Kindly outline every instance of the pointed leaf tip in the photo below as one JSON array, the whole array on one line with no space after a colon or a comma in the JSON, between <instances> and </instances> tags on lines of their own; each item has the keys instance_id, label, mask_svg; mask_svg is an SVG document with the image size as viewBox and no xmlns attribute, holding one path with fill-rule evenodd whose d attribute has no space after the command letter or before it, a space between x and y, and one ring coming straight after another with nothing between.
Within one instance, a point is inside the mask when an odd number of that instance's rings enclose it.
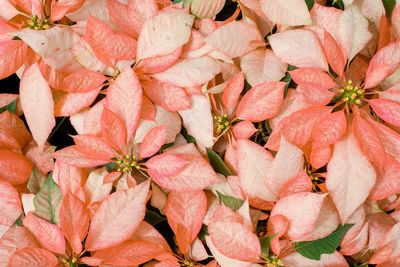
<instances>
[{"instance_id":1,"label":"pointed leaf tip","mask_svg":"<svg viewBox=\"0 0 400 267\"><path fill-rule=\"evenodd\" d=\"M340 226L332 233L325 238L319 239L312 241L299 242L295 244L295 248L297 252L298 252L305 257L311 259L316 260L320 260L322 254L330 254L334 253L340 244L345 235L354 224L345 224Z\"/></svg>"}]
</instances>

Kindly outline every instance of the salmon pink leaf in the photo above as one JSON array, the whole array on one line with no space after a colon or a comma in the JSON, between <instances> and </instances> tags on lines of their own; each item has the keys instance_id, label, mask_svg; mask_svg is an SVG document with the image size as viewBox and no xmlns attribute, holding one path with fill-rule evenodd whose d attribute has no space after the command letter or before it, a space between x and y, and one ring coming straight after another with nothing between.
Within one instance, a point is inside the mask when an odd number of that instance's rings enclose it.
<instances>
[{"instance_id":1,"label":"salmon pink leaf","mask_svg":"<svg viewBox=\"0 0 400 267\"><path fill-rule=\"evenodd\" d=\"M180 238L183 242L178 242L178 244L183 253L187 253L188 248L197 236L201 228L207 209L207 199L204 192L200 190L196 191L186 192L169 192L168 199L165 208L165 212L169 224L175 233L178 239Z\"/></svg>"},{"instance_id":2,"label":"salmon pink leaf","mask_svg":"<svg viewBox=\"0 0 400 267\"><path fill-rule=\"evenodd\" d=\"M77 150L77 146L70 146L63 149L56 152L55 152L54 156L56 159L61 161L72 166L84 168L87 167L92 167L99 166L105 164L109 162L109 159L106 160L102 159L94 159L88 158L88 156L87 155L82 153L78 148Z\"/></svg>"},{"instance_id":3,"label":"salmon pink leaf","mask_svg":"<svg viewBox=\"0 0 400 267\"><path fill-rule=\"evenodd\" d=\"M372 37L372 35L368 29L368 21L356 6L352 5L347 7L340 17L337 28L337 32L339 43L344 53L349 60L353 59L355 55L361 51Z\"/></svg>"},{"instance_id":4,"label":"salmon pink leaf","mask_svg":"<svg viewBox=\"0 0 400 267\"><path fill-rule=\"evenodd\" d=\"M188 134L194 138L196 142L203 146L207 147L211 147L214 143L213 134L214 128L212 115L211 110L211 105L210 101L206 96L202 95L193 95L192 98L192 106L188 109L182 110L178 112L181 117Z\"/></svg>"},{"instance_id":5,"label":"salmon pink leaf","mask_svg":"<svg viewBox=\"0 0 400 267\"><path fill-rule=\"evenodd\" d=\"M366 75L365 84L365 88L371 88L379 84L383 80L394 72L399 67L400 63L400 42L394 42L379 50L372 59L368 67Z\"/></svg>"},{"instance_id":6,"label":"salmon pink leaf","mask_svg":"<svg viewBox=\"0 0 400 267\"><path fill-rule=\"evenodd\" d=\"M240 178L241 189L251 197L261 199L267 201L276 201L276 196L269 186L267 176L268 171L272 165L273 156L262 147L255 143L249 140L241 139L243 140L238 140L236 155L238 159L238 174Z\"/></svg>"},{"instance_id":7,"label":"salmon pink leaf","mask_svg":"<svg viewBox=\"0 0 400 267\"><path fill-rule=\"evenodd\" d=\"M2 216L0 219L0 227L4 226L8 228L9 227L14 224L14 223L21 214L22 212L22 207L21 202L19 198L17 190L13 186L7 182L0 180L0 204L2 208Z\"/></svg>"},{"instance_id":8,"label":"salmon pink leaf","mask_svg":"<svg viewBox=\"0 0 400 267\"><path fill-rule=\"evenodd\" d=\"M0 42L0 79L3 79L11 75L17 71L23 64L26 59L28 51L28 47L23 41L17 40L11 40L7 41Z\"/></svg>"},{"instance_id":9,"label":"salmon pink leaf","mask_svg":"<svg viewBox=\"0 0 400 267\"><path fill-rule=\"evenodd\" d=\"M189 87L200 86L207 83L215 77L221 70L220 66L217 61L207 56L191 59L184 59L179 61L174 65L162 72L151 75L156 79L165 83L180 87Z\"/></svg>"},{"instance_id":10,"label":"salmon pink leaf","mask_svg":"<svg viewBox=\"0 0 400 267\"><path fill-rule=\"evenodd\" d=\"M144 91L151 101L167 110L171 111L175 111L184 110L190 108L191 104L191 100L190 98L182 87L175 86L165 83L160 82L154 79L147 80L141 81Z\"/></svg>"},{"instance_id":11,"label":"salmon pink leaf","mask_svg":"<svg viewBox=\"0 0 400 267\"><path fill-rule=\"evenodd\" d=\"M4 149L0 149L0 179L8 182L13 185L17 185L25 183L29 178L31 174L32 170L32 164L22 155L16 152L9 150Z\"/></svg>"},{"instance_id":12,"label":"salmon pink leaf","mask_svg":"<svg viewBox=\"0 0 400 267\"><path fill-rule=\"evenodd\" d=\"M159 150L165 142L167 134L167 130L166 126L162 125L153 128L148 132L144 138L140 148L140 156L143 158L147 158L152 156L159 151Z\"/></svg>"},{"instance_id":13,"label":"salmon pink leaf","mask_svg":"<svg viewBox=\"0 0 400 267\"><path fill-rule=\"evenodd\" d=\"M124 191L125 190L118 191L112 194L105 200L102 203L94 215L90 224L90 228L85 245L85 249L89 251L93 251L101 249L109 248L129 239L138 226L144 220L147 199L149 188L149 182L145 182L137 186Z\"/></svg>"},{"instance_id":14,"label":"salmon pink leaf","mask_svg":"<svg viewBox=\"0 0 400 267\"><path fill-rule=\"evenodd\" d=\"M115 155L113 150L111 146L103 138L93 135L77 135L73 137L76 144L76 148L84 155L89 158L93 158L102 160L106 161L110 159Z\"/></svg>"},{"instance_id":15,"label":"salmon pink leaf","mask_svg":"<svg viewBox=\"0 0 400 267\"><path fill-rule=\"evenodd\" d=\"M225 4L226 0L191 0L190 9L191 13L197 17L202 19L214 17L216 15L221 11Z\"/></svg>"},{"instance_id":16,"label":"salmon pink leaf","mask_svg":"<svg viewBox=\"0 0 400 267\"><path fill-rule=\"evenodd\" d=\"M127 131L127 143L132 138L137 127L140 119L140 114L142 102L142 88L137 76L132 70L129 66L128 66L123 69L121 73L108 89L107 93L106 102L106 106L123 120Z\"/></svg>"},{"instance_id":17,"label":"salmon pink leaf","mask_svg":"<svg viewBox=\"0 0 400 267\"><path fill-rule=\"evenodd\" d=\"M309 241L324 237L328 235L337 228L339 221L339 217L332 201L327 194L321 194L306 192L298 192L280 199L271 211L271 217L278 215L284 216L289 222L285 236L291 240L296 241ZM308 217L301 216L307 211Z\"/></svg>"},{"instance_id":18,"label":"salmon pink leaf","mask_svg":"<svg viewBox=\"0 0 400 267\"><path fill-rule=\"evenodd\" d=\"M145 241L137 240L129 240L111 248L97 251L95 253L93 256L95 258L103 259L102 264L112 265L117 266L136 266L144 263L160 255L163 251L161 247L157 244Z\"/></svg>"},{"instance_id":19,"label":"salmon pink leaf","mask_svg":"<svg viewBox=\"0 0 400 267\"><path fill-rule=\"evenodd\" d=\"M278 81L282 79L285 75L287 68L287 64L283 63L270 49L258 49L245 55L241 59L241 68L245 76L248 83L253 86L260 82L273 81Z\"/></svg>"},{"instance_id":20,"label":"salmon pink leaf","mask_svg":"<svg viewBox=\"0 0 400 267\"><path fill-rule=\"evenodd\" d=\"M3 266L8 266L12 254L18 250L20 250L26 247L38 247L39 245L36 240L34 236L30 233L28 229L22 226L14 225L7 230L2 237L0 241L0 264Z\"/></svg>"},{"instance_id":21,"label":"salmon pink leaf","mask_svg":"<svg viewBox=\"0 0 400 267\"><path fill-rule=\"evenodd\" d=\"M45 249L34 247L26 247L19 250L12 255L11 254L9 265L7 265L11 267L34 266L43 266L54 267L58 265L58 260L56 256L47 250Z\"/></svg>"},{"instance_id":22,"label":"salmon pink leaf","mask_svg":"<svg viewBox=\"0 0 400 267\"><path fill-rule=\"evenodd\" d=\"M258 260L258 258L261 253L261 246L259 241L256 235L251 231L243 225L237 222L223 221L218 221L208 225L208 230L213 243L217 249L221 253L228 257L239 260L244 261L248 261L253 262Z\"/></svg>"},{"instance_id":23,"label":"salmon pink leaf","mask_svg":"<svg viewBox=\"0 0 400 267\"><path fill-rule=\"evenodd\" d=\"M309 11L306 2L308 1L298 0L261 0L262 9L265 14L272 22L289 26L310 25L312 22Z\"/></svg>"},{"instance_id":24,"label":"salmon pink leaf","mask_svg":"<svg viewBox=\"0 0 400 267\"><path fill-rule=\"evenodd\" d=\"M165 11L147 20L143 26L138 39L137 58L140 60L157 56L162 56L170 53L181 47L189 41L192 25L194 21L194 17L181 11Z\"/></svg>"},{"instance_id":25,"label":"salmon pink leaf","mask_svg":"<svg viewBox=\"0 0 400 267\"><path fill-rule=\"evenodd\" d=\"M346 63L346 58L340 46L328 31L324 32L323 46L326 56L328 62L331 67L339 77L342 77L343 73Z\"/></svg>"},{"instance_id":26,"label":"salmon pink leaf","mask_svg":"<svg viewBox=\"0 0 400 267\"><path fill-rule=\"evenodd\" d=\"M400 103L396 101L394 101L387 99L382 98L378 99L373 99L369 101L369 103L373 109L376 114L381 118L387 122L396 126L400 126L399 114L400 110Z\"/></svg>"},{"instance_id":27,"label":"salmon pink leaf","mask_svg":"<svg viewBox=\"0 0 400 267\"><path fill-rule=\"evenodd\" d=\"M101 129L102 137L106 140L118 151L122 152L125 147L127 143L126 130L124 123L120 117L106 107L104 107L101 117Z\"/></svg>"},{"instance_id":28,"label":"salmon pink leaf","mask_svg":"<svg viewBox=\"0 0 400 267\"><path fill-rule=\"evenodd\" d=\"M94 17L90 17L87 21L86 27L86 31L85 35L88 42L92 48L95 54L104 64L113 66L114 64L113 60L118 59L125 60L129 60L134 58L136 53L136 40L126 34L115 32L108 25L102 21Z\"/></svg>"},{"instance_id":29,"label":"salmon pink leaf","mask_svg":"<svg viewBox=\"0 0 400 267\"><path fill-rule=\"evenodd\" d=\"M180 155L187 163L179 172L174 175L170 176L160 176L154 175L154 172L150 172L150 176L160 185L170 190L181 191L191 191L196 190L203 189L209 186L213 183L217 181L217 177L214 171L207 161L206 161L201 157L190 155Z\"/></svg>"},{"instance_id":30,"label":"salmon pink leaf","mask_svg":"<svg viewBox=\"0 0 400 267\"><path fill-rule=\"evenodd\" d=\"M331 89L337 86L337 85L331 76L330 75L316 68L300 68L289 72L291 73L290 74L290 75L294 82L296 82L298 85L307 87L325 89Z\"/></svg>"},{"instance_id":31,"label":"salmon pink leaf","mask_svg":"<svg viewBox=\"0 0 400 267\"><path fill-rule=\"evenodd\" d=\"M64 254L66 247L64 236L60 228L56 225L48 222L36 216L30 211L25 218L23 224L35 237L42 247L52 252L59 254Z\"/></svg>"},{"instance_id":32,"label":"salmon pink leaf","mask_svg":"<svg viewBox=\"0 0 400 267\"><path fill-rule=\"evenodd\" d=\"M65 195L61 206L59 215L60 225L65 237L66 237L75 253L78 254L82 252L82 246L81 242L86 235L89 227L89 214L85 206L85 203L71 193Z\"/></svg>"},{"instance_id":33,"label":"salmon pink leaf","mask_svg":"<svg viewBox=\"0 0 400 267\"><path fill-rule=\"evenodd\" d=\"M231 58L240 57L253 50L258 46L262 46L262 38L257 28L250 24L243 21L233 21L224 25L220 27L212 33L206 38L206 43L210 45L219 51Z\"/></svg>"},{"instance_id":34,"label":"salmon pink leaf","mask_svg":"<svg viewBox=\"0 0 400 267\"><path fill-rule=\"evenodd\" d=\"M55 124L54 111L54 102L52 96L51 90L47 82L42 75L40 71L37 63L35 63L26 70L21 78L20 87L20 99L22 108L30 130L31 130L33 136L39 147L43 147Z\"/></svg>"},{"instance_id":35,"label":"salmon pink leaf","mask_svg":"<svg viewBox=\"0 0 400 267\"><path fill-rule=\"evenodd\" d=\"M290 30L278 33L270 36L269 39L271 46L275 54L283 61L297 67L305 67L318 68L325 71L328 71L328 66L322 46L319 39L313 32L302 29L298 29L294 30Z\"/></svg>"},{"instance_id":36,"label":"salmon pink leaf","mask_svg":"<svg viewBox=\"0 0 400 267\"><path fill-rule=\"evenodd\" d=\"M74 93L83 93L88 92L97 88L101 86L106 79L104 75L84 69L73 73L64 78L62 83L62 87L61 89L67 92Z\"/></svg>"},{"instance_id":37,"label":"salmon pink leaf","mask_svg":"<svg viewBox=\"0 0 400 267\"><path fill-rule=\"evenodd\" d=\"M224 90L222 98L223 103L226 108L230 109L234 108L237 103L237 102L244 87L244 76L242 72L239 72L232 76L232 77L228 82Z\"/></svg>"},{"instance_id":38,"label":"salmon pink leaf","mask_svg":"<svg viewBox=\"0 0 400 267\"><path fill-rule=\"evenodd\" d=\"M285 83L281 82L267 82L263 83L260 83L255 86L243 96L237 107L236 114L239 119L252 121L255 122L266 120L271 118L277 114L283 102L283 98Z\"/></svg>"},{"instance_id":39,"label":"salmon pink leaf","mask_svg":"<svg viewBox=\"0 0 400 267\"><path fill-rule=\"evenodd\" d=\"M163 154L152 158L148 161L147 160L146 165L153 174L157 176L163 176L174 175L181 171L185 166L188 162L183 159L184 158L177 155L173 155Z\"/></svg>"},{"instance_id":40,"label":"salmon pink leaf","mask_svg":"<svg viewBox=\"0 0 400 267\"><path fill-rule=\"evenodd\" d=\"M328 164L327 171L326 184L332 198L339 212L343 224L359 206L365 201L376 182L376 171L368 160L363 154L356 141L353 134L349 134L343 139L336 143L332 157Z\"/></svg>"}]
</instances>

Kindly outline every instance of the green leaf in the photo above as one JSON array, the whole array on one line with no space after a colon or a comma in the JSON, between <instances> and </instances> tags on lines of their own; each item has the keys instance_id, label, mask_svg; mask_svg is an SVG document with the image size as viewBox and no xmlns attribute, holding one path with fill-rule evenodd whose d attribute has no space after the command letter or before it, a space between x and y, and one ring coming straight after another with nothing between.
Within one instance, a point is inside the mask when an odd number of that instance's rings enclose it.
<instances>
[{"instance_id":1,"label":"green leaf","mask_svg":"<svg viewBox=\"0 0 400 267\"><path fill-rule=\"evenodd\" d=\"M368 267L369 266L368 263L364 263L360 264L355 263L350 266L355 267Z\"/></svg>"},{"instance_id":2,"label":"green leaf","mask_svg":"<svg viewBox=\"0 0 400 267\"><path fill-rule=\"evenodd\" d=\"M184 128L182 128L181 133L189 144L190 143L196 144L196 141L194 137L188 134L187 130Z\"/></svg>"},{"instance_id":3,"label":"green leaf","mask_svg":"<svg viewBox=\"0 0 400 267\"><path fill-rule=\"evenodd\" d=\"M244 201L240 199L231 196L225 195L223 194L218 191L217 190L217 194L218 196L220 201L228 207L235 211L236 211L243 205Z\"/></svg>"},{"instance_id":4,"label":"green leaf","mask_svg":"<svg viewBox=\"0 0 400 267\"><path fill-rule=\"evenodd\" d=\"M116 164L115 162L110 162L104 165L104 166L107 170L108 171L110 172L115 168Z\"/></svg>"},{"instance_id":5,"label":"green leaf","mask_svg":"<svg viewBox=\"0 0 400 267\"><path fill-rule=\"evenodd\" d=\"M165 144L160 148L160 152L163 152L174 145L174 142L172 142L170 143Z\"/></svg>"},{"instance_id":6,"label":"green leaf","mask_svg":"<svg viewBox=\"0 0 400 267\"><path fill-rule=\"evenodd\" d=\"M344 4L342 0L333 0L333 4L331 5L335 6L335 5L339 8L343 10L344 8Z\"/></svg>"},{"instance_id":7,"label":"green leaf","mask_svg":"<svg viewBox=\"0 0 400 267\"><path fill-rule=\"evenodd\" d=\"M259 238L261 246L261 255L265 258L267 258L269 255L269 253L271 242L275 235L270 235L272 236L264 236Z\"/></svg>"},{"instance_id":8,"label":"green leaf","mask_svg":"<svg viewBox=\"0 0 400 267\"><path fill-rule=\"evenodd\" d=\"M21 214L14 223L14 225L22 226L23 224L23 214Z\"/></svg>"},{"instance_id":9,"label":"green leaf","mask_svg":"<svg viewBox=\"0 0 400 267\"><path fill-rule=\"evenodd\" d=\"M183 7L188 7L191 3L193 0L173 0L173 2L174 4L183 2Z\"/></svg>"},{"instance_id":10,"label":"green leaf","mask_svg":"<svg viewBox=\"0 0 400 267\"><path fill-rule=\"evenodd\" d=\"M207 148L207 154L210 161L210 163L214 170L219 173L224 175L226 177L231 175L231 173L229 169L219 155L211 149Z\"/></svg>"},{"instance_id":11,"label":"green leaf","mask_svg":"<svg viewBox=\"0 0 400 267\"><path fill-rule=\"evenodd\" d=\"M248 82L246 79L245 82L244 88L242 92L242 96L243 95L248 92L248 91L252 89L252 87Z\"/></svg>"},{"instance_id":12,"label":"green leaf","mask_svg":"<svg viewBox=\"0 0 400 267\"><path fill-rule=\"evenodd\" d=\"M295 248L297 252L298 252L305 257L311 259L316 260L320 260L322 254L331 254L335 252L337 248L340 244L343 238L347 232L354 224L345 224L340 226L332 233L326 237L318 240L310 241L299 242L295 244Z\"/></svg>"},{"instance_id":13,"label":"green leaf","mask_svg":"<svg viewBox=\"0 0 400 267\"><path fill-rule=\"evenodd\" d=\"M30 177L27 187L31 193L36 194L38 193L43 184L47 178L47 177L35 168L33 168Z\"/></svg>"},{"instance_id":14,"label":"green leaf","mask_svg":"<svg viewBox=\"0 0 400 267\"><path fill-rule=\"evenodd\" d=\"M34 198L33 203L34 201L35 213L36 215L44 219L45 219L54 224L58 224L59 215L59 211L62 201L62 195L60 190L57 184L53 180L51 174L50 174L43 184L39 191Z\"/></svg>"},{"instance_id":15,"label":"green leaf","mask_svg":"<svg viewBox=\"0 0 400 267\"><path fill-rule=\"evenodd\" d=\"M183 0L183 7L185 8L189 6L190 6L190 5L193 0Z\"/></svg>"},{"instance_id":16,"label":"green leaf","mask_svg":"<svg viewBox=\"0 0 400 267\"><path fill-rule=\"evenodd\" d=\"M265 129L267 130L268 134L272 134L272 130L270 126L270 124L268 120L266 120L265 123Z\"/></svg>"},{"instance_id":17,"label":"green leaf","mask_svg":"<svg viewBox=\"0 0 400 267\"><path fill-rule=\"evenodd\" d=\"M307 4L308 10L311 10L313 7L315 3L315 1L313 0L305 0L306 4Z\"/></svg>"},{"instance_id":18,"label":"green leaf","mask_svg":"<svg viewBox=\"0 0 400 267\"><path fill-rule=\"evenodd\" d=\"M295 86L291 86L292 80L291 76L289 72L290 71L297 69L295 66L291 65L289 65L286 73L285 77L284 77L279 81L287 83L286 84L284 90L284 96L286 96L289 88L290 85L292 89Z\"/></svg>"},{"instance_id":19,"label":"green leaf","mask_svg":"<svg viewBox=\"0 0 400 267\"><path fill-rule=\"evenodd\" d=\"M198 237L200 240L204 240L206 235L208 235L208 226L204 224L202 224L202 226L199 232Z\"/></svg>"},{"instance_id":20,"label":"green leaf","mask_svg":"<svg viewBox=\"0 0 400 267\"><path fill-rule=\"evenodd\" d=\"M8 111L14 114L16 114L17 106L17 99L14 99L14 100L5 106L1 107L0 108L0 114L6 111Z\"/></svg>"},{"instance_id":21,"label":"green leaf","mask_svg":"<svg viewBox=\"0 0 400 267\"><path fill-rule=\"evenodd\" d=\"M154 226L166 220L166 218L162 216L162 215L155 211L151 210L147 210L145 216L145 221L149 223Z\"/></svg>"},{"instance_id":22,"label":"green leaf","mask_svg":"<svg viewBox=\"0 0 400 267\"><path fill-rule=\"evenodd\" d=\"M393 10L396 5L396 0L382 0L383 2L383 4L385 8L387 16L390 18Z\"/></svg>"}]
</instances>

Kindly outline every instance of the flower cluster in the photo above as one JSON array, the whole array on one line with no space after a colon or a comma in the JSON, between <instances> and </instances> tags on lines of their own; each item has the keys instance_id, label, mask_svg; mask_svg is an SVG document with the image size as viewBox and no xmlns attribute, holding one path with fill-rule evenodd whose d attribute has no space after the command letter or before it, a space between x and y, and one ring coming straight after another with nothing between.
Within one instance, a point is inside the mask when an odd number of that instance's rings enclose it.
<instances>
[{"instance_id":1,"label":"flower cluster","mask_svg":"<svg viewBox=\"0 0 400 267\"><path fill-rule=\"evenodd\" d=\"M0 265L13 267L48 266L243 267L291 267L400 266L400 2L392 0L77 0L0 0L0 80L19 76L19 89L16 94L0 92ZM65 140L56 143L51 137L58 131L67 131L64 135L73 138L72 146ZM66 120L72 127L60 127Z\"/></svg>"}]
</instances>

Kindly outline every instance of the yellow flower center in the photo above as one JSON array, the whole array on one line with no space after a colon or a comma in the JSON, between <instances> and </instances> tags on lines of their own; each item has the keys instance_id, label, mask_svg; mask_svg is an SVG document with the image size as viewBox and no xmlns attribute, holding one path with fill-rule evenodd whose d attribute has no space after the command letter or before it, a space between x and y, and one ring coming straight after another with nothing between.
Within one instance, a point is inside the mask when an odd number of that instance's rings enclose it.
<instances>
[{"instance_id":1,"label":"yellow flower center","mask_svg":"<svg viewBox=\"0 0 400 267\"><path fill-rule=\"evenodd\" d=\"M341 94L341 99L345 102L352 104L360 105L361 104L364 97L364 90L362 89L358 86L353 84L351 80L348 80L346 83L339 91Z\"/></svg>"},{"instance_id":2,"label":"yellow flower center","mask_svg":"<svg viewBox=\"0 0 400 267\"><path fill-rule=\"evenodd\" d=\"M123 155L115 160L116 165L118 173L119 172L123 172L128 173L135 169L139 170L141 168L139 164L138 165L138 160L136 156L134 155Z\"/></svg>"},{"instance_id":3,"label":"yellow flower center","mask_svg":"<svg viewBox=\"0 0 400 267\"><path fill-rule=\"evenodd\" d=\"M78 259L76 258L68 259L64 258L61 260L64 265L64 266L69 267L73 267L77 265L78 261Z\"/></svg>"},{"instance_id":4,"label":"yellow flower center","mask_svg":"<svg viewBox=\"0 0 400 267\"><path fill-rule=\"evenodd\" d=\"M191 261L191 260L186 259L182 261L181 264L182 267L195 267L197 266L196 262Z\"/></svg>"},{"instance_id":5,"label":"yellow flower center","mask_svg":"<svg viewBox=\"0 0 400 267\"><path fill-rule=\"evenodd\" d=\"M214 116L214 124L216 133L219 134L223 133L225 130L231 126L231 123L227 114L225 114L221 116L219 115Z\"/></svg>"},{"instance_id":6,"label":"yellow flower center","mask_svg":"<svg viewBox=\"0 0 400 267\"><path fill-rule=\"evenodd\" d=\"M318 176L314 174L309 170L307 170L307 174L309 177L311 181L312 185L312 187L313 191L317 191L317 187L320 182L322 182L322 181L319 176Z\"/></svg>"},{"instance_id":7,"label":"yellow flower center","mask_svg":"<svg viewBox=\"0 0 400 267\"><path fill-rule=\"evenodd\" d=\"M278 257L274 256L269 256L265 266L268 267L279 267L283 266L281 261Z\"/></svg>"},{"instance_id":8,"label":"yellow flower center","mask_svg":"<svg viewBox=\"0 0 400 267\"><path fill-rule=\"evenodd\" d=\"M52 22L47 18L43 20L39 20L38 16L36 15L32 17L28 23L29 28L36 30L45 30L50 28L52 24Z\"/></svg>"}]
</instances>

